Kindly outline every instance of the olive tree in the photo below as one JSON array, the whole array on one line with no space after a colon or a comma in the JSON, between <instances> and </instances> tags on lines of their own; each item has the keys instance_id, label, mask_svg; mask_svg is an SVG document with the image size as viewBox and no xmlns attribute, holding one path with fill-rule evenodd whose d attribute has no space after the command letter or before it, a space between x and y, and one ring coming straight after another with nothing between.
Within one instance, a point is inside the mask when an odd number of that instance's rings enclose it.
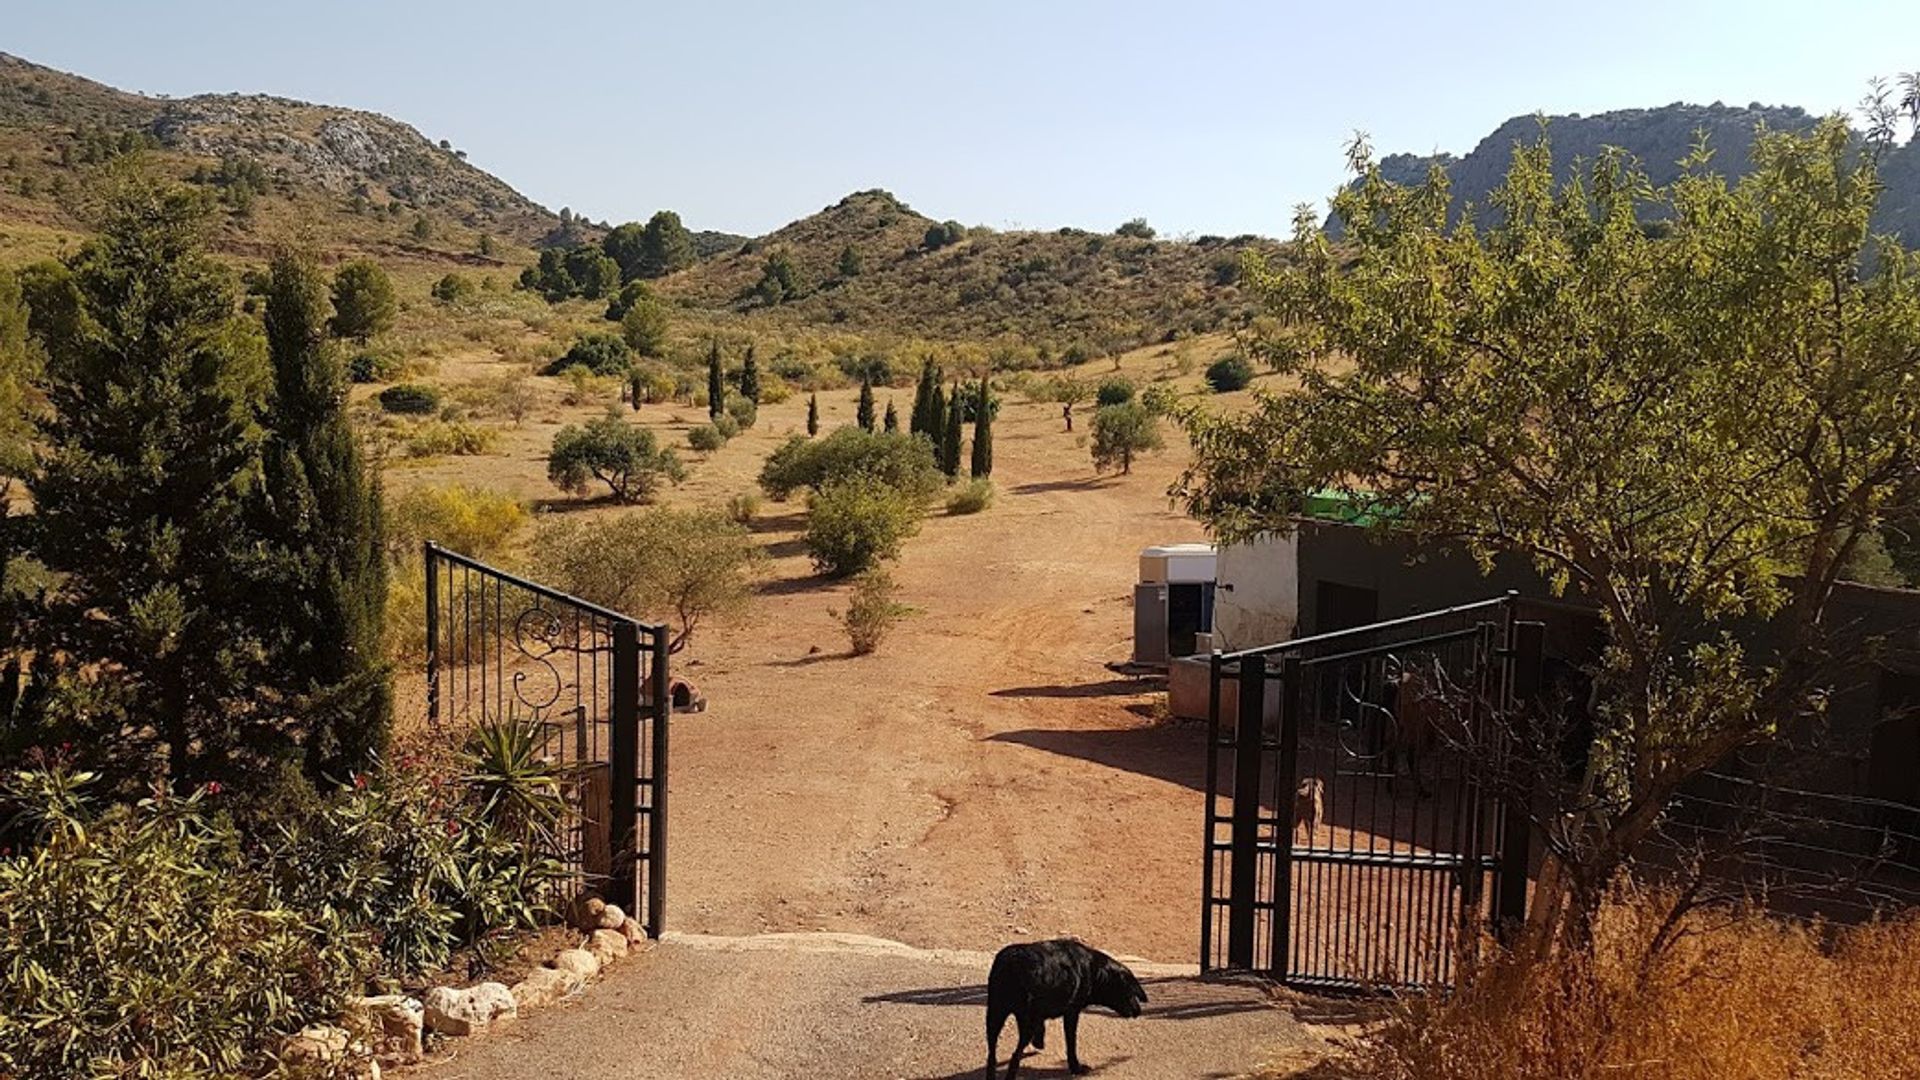
<instances>
[{"instance_id":1,"label":"olive tree","mask_svg":"<svg viewBox=\"0 0 1920 1080\"><path fill-rule=\"evenodd\" d=\"M542 529L533 541L541 580L600 605L641 617L671 619L676 627L668 651L680 652L700 625L744 611L751 598L753 579L765 557L747 529L719 511L654 508L584 521L559 521Z\"/></svg>"},{"instance_id":2,"label":"olive tree","mask_svg":"<svg viewBox=\"0 0 1920 1080\"><path fill-rule=\"evenodd\" d=\"M1436 169L1418 187L1390 184L1360 143L1351 157L1360 179L1333 200L1348 241L1337 251L1303 210L1287 266L1249 262L1251 284L1279 325L1259 342L1266 359L1298 381L1236 416L1188 418L1196 457L1177 491L1224 541L1288 527L1302 494L1326 487L1364 495L1392 509L1383 528L1464 546L1486 562L1502 554L1528 559L1557 588L1597 606L1607 633L1594 676L1595 729L1587 765L1538 822L1552 860L1535 905L1534 942L1582 948L1606 889L1655 832L1683 783L1741 748L1775 739L1817 713L1833 679L1830 601L1850 557L1915 490L1920 410L1920 258L1866 231L1879 189L1875 161L1835 118L1804 134L1759 133L1748 174L1734 185L1713 174L1701 147L1671 185L1656 188L1624 154L1607 152L1572 182L1556 186L1548 144L1518 147L1483 228L1449 222L1447 177Z\"/></svg>"},{"instance_id":3,"label":"olive tree","mask_svg":"<svg viewBox=\"0 0 1920 1080\"><path fill-rule=\"evenodd\" d=\"M643 502L649 500L663 479L677 483L684 478L684 468L672 450L660 448L652 431L625 423L616 414L595 419L583 426L569 425L555 434L548 460L548 477L557 487L574 494L584 494L595 480L607 484L614 498L622 502Z\"/></svg>"}]
</instances>

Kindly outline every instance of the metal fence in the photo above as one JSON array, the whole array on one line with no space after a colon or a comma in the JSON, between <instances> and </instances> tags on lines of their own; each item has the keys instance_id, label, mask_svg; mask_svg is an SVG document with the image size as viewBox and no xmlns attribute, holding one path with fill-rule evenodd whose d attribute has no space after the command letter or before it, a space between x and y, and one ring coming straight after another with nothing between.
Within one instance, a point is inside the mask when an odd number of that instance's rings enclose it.
<instances>
[{"instance_id":1,"label":"metal fence","mask_svg":"<svg viewBox=\"0 0 1920 1080\"><path fill-rule=\"evenodd\" d=\"M1541 664L1541 626L1518 619L1518 598L1505 598L1211 657L1201 966L1262 971L1291 984L1328 989L1419 988L1451 985L1462 950L1478 941L1483 929L1521 918L1526 903L1528 827L1524 799L1510 800L1492 778L1507 767L1508 713L1536 687Z\"/></svg>"},{"instance_id":2,"label":"metal fence","mask_svg":"<svg viewBox=\"0 0 1920 1080\"><path fill-rule=\"evenodd\" d=\"M664 930L668 729L667 631L487 565L429 542L425 545L428 723L441 730L512 719L539 725L545 757L564 769L569 813L563 832L564 857L577 884L596 888L631 912L654 937Z\"/></svg>"}]
</instances>

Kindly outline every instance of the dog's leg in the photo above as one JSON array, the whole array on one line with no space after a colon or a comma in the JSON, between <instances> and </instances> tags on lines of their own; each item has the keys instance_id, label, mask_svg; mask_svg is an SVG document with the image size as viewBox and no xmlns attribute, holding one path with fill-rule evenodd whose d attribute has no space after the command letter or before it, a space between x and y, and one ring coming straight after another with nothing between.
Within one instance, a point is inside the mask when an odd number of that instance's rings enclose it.
<instances>
[{"instance_id":1,"label":"dog's leg","mask_svg":"<svg viewBox=\"0 0 1920 1080\"><path fill-rule=\"evenodd\" d=\"M1010 1014L1006 1011L998 1011L989 1009L986 1026L987 1050L986 1080L995 1080L997 1042L1006 1020Z\"/></svg>"},{"instance_id":2,"label":"dog's leg","mask_svg":"<svg viewBox=\"0 0 1920 1080\"><path fill-rule=\"evenodd\" d=\"M1045 1035L1047 1023L1045 1018L1041 1018L1035 1024L1033 1028L1031 1044L1035 1050L1045 1049Z\"/></svg>"},{"instance_id":3,"label":"dog's leg","mask_svg":"<svg viewBox=\"0 0 1920 1080\"><path fill-rule=\"evenodd\" d=\"M1063 1018L1066 1052L1069 1072L1073 1074L1081 1074L1091 1071L1079 1061L1077 1053L1077 1027L1079 1016L1079 1011L1069 1011Z\"/></svg>"},{"instance_id":4,"label":"dog's leg","mask_svg":"<svg viewBox=\"0 0 1920 1080\"><path fill-rule=\"evenodd\" d=\"M1010 1056L1007 1070L1005 1076L1007 1080L1012 1080L1016 1077L1020 1061L1028 1044L1028 1034L1026 1025L1016 1018L1018 1038L1015 1048Z\"/></svg>"}]
</instances>

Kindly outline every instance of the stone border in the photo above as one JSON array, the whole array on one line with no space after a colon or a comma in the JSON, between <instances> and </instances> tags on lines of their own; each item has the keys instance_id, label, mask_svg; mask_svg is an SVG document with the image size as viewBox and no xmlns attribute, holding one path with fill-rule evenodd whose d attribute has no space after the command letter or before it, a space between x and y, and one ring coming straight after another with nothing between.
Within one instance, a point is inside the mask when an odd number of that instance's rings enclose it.
<instances>
[{"instance_id":1,"label":"stone border","mask_svg":"<svg viewBox=\"0 0 1920 1080\"><path fill-rule=\"evenodd\" d=\"M458 1038L484 1036L496 1026L512 1022L528 1011L580 996L586 985L617 961L652 947L641 925L618 907L593 897L581 897L567 907L568 922L586 936L578 946L562 950L511 987L498 982L482 982L469 987L435 986L418 999L398 994L354 998L336 1025L311 1025L284 1041L280 1057L284 1063L329 1067L360 1080L379 1080L382 1068L426 1064L425 1033Z\"/></svg>"}]
</instances>

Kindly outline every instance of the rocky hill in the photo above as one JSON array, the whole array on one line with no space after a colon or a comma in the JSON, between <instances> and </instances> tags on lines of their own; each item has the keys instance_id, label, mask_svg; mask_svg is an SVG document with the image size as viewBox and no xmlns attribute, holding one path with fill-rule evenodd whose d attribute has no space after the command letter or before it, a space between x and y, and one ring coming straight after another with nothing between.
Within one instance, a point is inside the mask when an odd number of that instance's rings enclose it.
<instances>
[{"instance_id":1,"label":"rocky hill","mask_svg":"<svg viewBox=\"0 0 1920 1080\"><path fill-rule=\"evenodd\" d=\"M95 164L134 147L150 149L176 166L216 167L223 161L262 180L260 195L325 196L338 209L361 214L379 212L411 222L422 214L435 224L523 243L538 242L559 227L559 218L494 176L466 162L464 153L445 141L434 142L407 124L377 114L260 95L223 94L167 99L132 94L0 52L0 159L18 197L25 178L27 193L59 194L59 170Z\"/></svg>"},{"instance_id":2,"label":"rocky hill","mask_svg":"<svg viewBox=\"0 0 1920 1080\"><path fill-rule=\"evenodd\" d=\"M1613 111L1589 116L1575 114L1546 117L1544 131L1552 146L1557 171L1563 181L1579 159L1592 160L1606 146L1618 147L1637 157L1654 184L1668 184L1679 175L1678 162L1688 154L1702 132L1713 152L1712 168L1731 179L1744 175L1755 130L1760 124L1774 130L1804 130L1820 119L1801 108L1752 104L1745 106L1674 104L1661 107ZM1484 207L1489 193L1505 176L1515 144L1539 140L1543 132L1539 116L1517 116L1500 125L1463 156L1394 154L1380 160L1383 174L1399 183L1423 181L1430 163L1440 163L1449 176L1455 213L1467 206ZM1911 143L1891 154L1881 169L1886 188L1874 226L1879 231L1903 236L1910 243L1920 241L1920 143Z\"/></svg>"},{"instance_id":3,"label":"rocky hill","mask_svg":"<svg viewBox=\"0 0 1920 1080\"><path fill-rule=\"evenodd\" d=\"M1273 242L1250 236L1167 240L1136 229L1125 235L1078 230L1003 232L936 220L918 212L885 190L862 191L778 230L703 261L662 283L663 292L689 306L734 309L751 321L818 324L930 338L969 339L1008 337L1105 352L1163 338L1227 327L1246 315L1247 301L1237 286L1240 253L1251 245L1274 249ZM796 287L773 296L759 286L776 258L796 269Z\"/></svg>"}]
</instances>

